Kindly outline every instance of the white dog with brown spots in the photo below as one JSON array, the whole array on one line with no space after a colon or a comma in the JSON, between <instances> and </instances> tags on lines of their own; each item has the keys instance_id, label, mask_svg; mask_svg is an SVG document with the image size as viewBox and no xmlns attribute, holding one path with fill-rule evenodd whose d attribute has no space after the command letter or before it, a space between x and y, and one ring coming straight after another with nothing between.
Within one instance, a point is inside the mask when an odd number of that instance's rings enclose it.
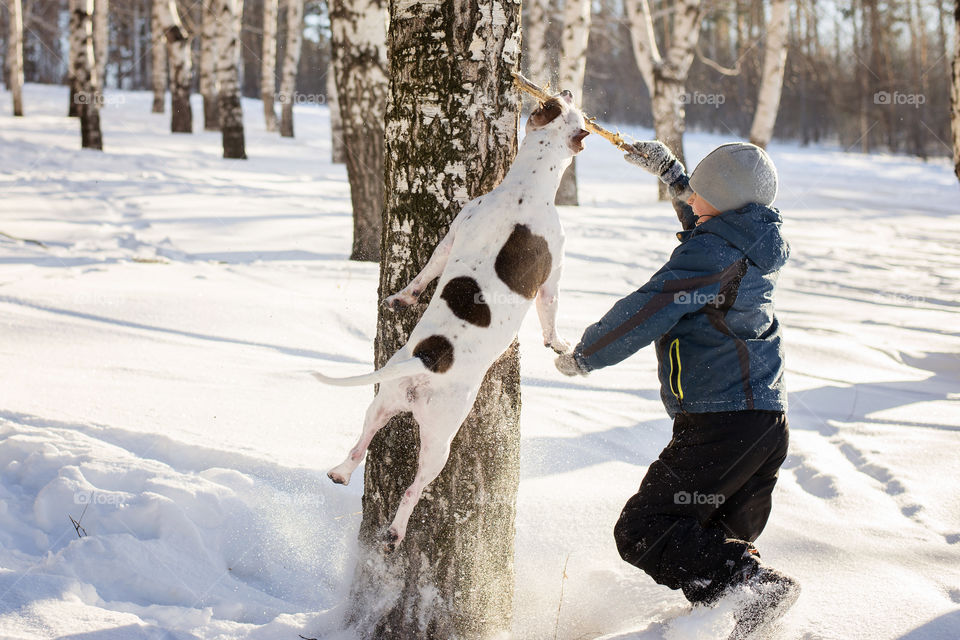
<instances>
[{"instance_id":1,"label":"white dog with brown spots","mask_svg":"<svg viewBox=\"0 0 960 640\"><path fill-rule=\"evenodd\" d=\"M381 384L366 413L362 435L345 460L327 473L335 483L346 484L362 460L374 435L396 414L410 410L420 427L419 470L403 497L386 537L386 548L391 551L403 540L409 519L426 486L437 477L445 465L453 439L471 409L486 371L511 344L531 304L535 299L545 345L562 354L570 351L570 345L558 335L556 321L564 237L554 199L562 175L587 134L582 114L574 107L572 93L565 91L540 105L527 121L525 138L507 175L497 188L465 205L421 272L402 290L383 301L392 310L414 304L427 285L439 276L437 291L406 343L382 368L370 374L347 378L330 378L314 372L315 377L325 383L337 385ZM490 247L500 247L494 255Z\"/></svg>"}]
</instances>

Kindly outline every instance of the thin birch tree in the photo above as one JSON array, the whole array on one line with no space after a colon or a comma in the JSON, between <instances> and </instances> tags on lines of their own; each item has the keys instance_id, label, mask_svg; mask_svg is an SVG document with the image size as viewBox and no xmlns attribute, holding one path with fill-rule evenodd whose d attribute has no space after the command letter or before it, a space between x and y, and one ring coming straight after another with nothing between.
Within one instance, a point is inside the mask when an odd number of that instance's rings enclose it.
<instances>
[{"instance_id":1,"label":"thin birch tree","mask_svg":"<svg viewBox=\"0 0 960 640\"><path fill-rule=\"evenodd\" d=\"M192 108L190 102L192 79L192 59L189 35L181 21L175 0L167 0L161 10L161 24L164 34L166 46L166 56L169 63L169 74L171 98L171 133L192 133Z\"/></svg>"},{"instance_id":2,"label":"thin birch tree","mask_svg":"<svg viewBox=\"0 0 960 640\"><path fill-rule=\"evenodd\" d=\"M109 0L95 0L93 19L94 45L96 64L97 85L101 93L106 87L106 69L109 52Z\"/></svg>"},{"instance_id":3,"label":"thin birch tree","mask_svg":"<svg viewBox=\"0 0 960 640\"><path fill-rule=\"evenodd\" d=\"M284 137L294 137L293 114L293 106L295 101L296 81L302 42L303 24L303 0L286 0L287 9L286 14L287 34L286 47L282 72L280 95L281 109L280 135Z\"/></svg>"},{"instance_id":4,"label":"thin birch tree","mask_svg":"<svg viewBox=\"0 0 960 640\"><path fill-rule=\"evenodd\" d=\"M151 56L152 70L151 74L153 94L152 113L163 113L165 106L165 97L167 85L167 74L166 37L163 17L165 10L165 3L169 0L152 0L151 7Z\"/></svg>"},{"instance_id":5,"label":"thin birch tree","mask_svg":"<svg viewBox=\"0 0 960 640\"><path fill-rule=\"evenodd\" d=\"M386 0L328 0L331 26L331 46L339 112L343 135L344 152L351 189L354 229L351 260L379 261L383 200L384 114L388 84L387 71L386 33L387 12Z\"/></svg>"},{"instance_id":6,"label":"thin birch tree","mask_svg":"<svg viewBox=\"0 0 960 640\"><path fill-rule=\"evenodd\" d=\"M94 0L71 0L71 49L76 51L72 73L76 88L75 98L81 127L81 143L83 148L102 150L102 141L99 112L99 91L97 83L93 38L93 22Z\"/></svg>"},{"instance_id":7,"label":"thin birch tree","mask_svg":"<svg viewBox=\"0 0 960 640\"><path fill-rule=\"evenodd\" d=\"M355 575L352 621L363 637L387 640L417 638L487 638L510 632L512 604L514 523L519 475L519 425L520 387L517 342L489 369L473 409L455 439L443 472L433 481L415 511L402 546L384 557L381 537L417 467L418 427L408 413L397 417L373 439L366 463L359 563ZM520 4L487 0L390 0L390 85L386 115L386 207L380 287L381 298L401 289L425 264L462 206L470 199L487 192L501 181L516 153L520 100L510 72L516 68L520 50ZM404 343L426 305L429 290L418 304L397 312L379 310L375 363L380 367Z\"/></svg>"},{"instance_id":8,"label":"thin birch tree","mask_svg":"<svg viewBox=\"0 0 960 640\"><path fill-rule=\"evenodd\" d=\"M578 100L582 100L582 96L589 36L592 22L592 0L566 0L564 7L564 21L562 37L562 54L559 70L559 89L571 91ZM578 205L578 193L576 175L576 159L575 157L563 175L556 196L556 205Z\"/></svg>"},{"instance_id":9,"label":"thin birch tree","mask_svg":"<svg viewBox=\"0 0 960 640\"><path fill-rule=\"evenodd\" d=\"M8 87L11 91L13 111L13 116L23 116L23 105L22 94L24 78L23 65L23 23L22 4L21 0L8 0L8 26L7 59Z\"/></svg>"},{"instance_id":10,"label":"thin birch tree","mask_svg":"<svg viewBox=\"0 0 960 640\"><path fill-rule=\"evenodd\" d=\"M782 94L783 80L786 64L789 18L789 0L770 0L770 17L765 36L764 66L761 78L757 105L749 136L752 143L765 148L772 137Z\"/></svg>"},{"instance_id":11,"label":"thin birch tree","mask_svg":"<svg viewBox=\"0 0 960 640\"><path fill-rule=\"evenodd\" d=\"M952 65L951 100L951 122L953 155L955 174L960 180L960 0L955 0L954 17L955 21L954 40L954 51Z\"/></svg>"},{"instance_id":12,"label":"thin birch tree","mask_svg":"<svg viewBox=\"0 0 960 640\"><path fill-rule=\"evenodd\" d=\"M264 112L266 131L277 131L277 119L274 105L276 80L277 33L279 0L263 0L263 31L261 66L261 98Z\"/></svg>"},{"instance_id":13,"label":"thin birch tree","mask_svg":"<svg viewBox=\"0 0 960 640\"><path fill-rule=\"evenodd\" d=\"M240 34L243 4L242 0L217 0L218 29L217 50L218 106L224 158L246 159L242 108L239 85Z\"/></svg>"},{"instance_id":14,"label":"thin birch tree","mask_svg":"<svg viewBox=\"0 0 960 640\"><path fill-rule=\"evenodd\" d=\"M550 0L531 0L527 3L528 9L528 22L524 27L524 38L526 42L528 55L527 63L528 67L528 76L538 83L545 85L549 83L547 55L547 30L550 8Z\"/></svg>"},{"instance_id":15,"label":"thin birch tree","mask_svg":"<svg viewBox=\"0 0 960 640\"><path fill-rule=\"evenodd\" d=\"M647 0L626 0L626 5L635 59L638 67L650 93L656 138L668 146L680 161L684 160L682 139L685 128L686 81L693 60L702 20L702 0L672 0L672 28L666 29L667 41L666 52L663 56L656 41L652 16ZM660 199L668 199L666 186L658 182Z\"/></svg>"},{"instance_id":16,"label":"thin birch tree","mask_svg":"<svg viewBox=\"0 0 960 640\"><path fill-rule=\"evenodd\" d=\"M217 21L217 8L218 0L202 0L202 34L201 43L199 89L202 96L204 117L204 129L208 131L218 131L220 126L219 121L217 69L217 51L216 46L218 34Z\"/></svg>"}]
</instances>

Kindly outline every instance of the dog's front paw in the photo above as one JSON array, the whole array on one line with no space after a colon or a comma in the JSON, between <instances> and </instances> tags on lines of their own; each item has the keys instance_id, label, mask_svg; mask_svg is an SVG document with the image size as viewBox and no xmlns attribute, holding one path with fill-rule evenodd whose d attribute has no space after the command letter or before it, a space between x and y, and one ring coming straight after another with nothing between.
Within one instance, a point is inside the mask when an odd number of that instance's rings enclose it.
<instances>
[{"instance_id":1,"label":"dog's front paw","mask_svg":"<svg viewBox=\"0 0 960 640\"><path fill-rule=\"evenodd\" d=\"M552 340L545 340L544 346L550 348L560 355L570 352L572 348L571 344L562 338L557 337Z\"/></svg>"},{"instance_id":2,"label":"dog's front paw","mask_svg":"<svg viewBox=\"0 0 960 640\"><path fill-rule=\"evenodd\" d=\"M384 299L383 304L389 310L396 311L414 304L418 301L419 292L414 292L408 293L404 291L401 291Z\"/></svg>"}]
</instances>

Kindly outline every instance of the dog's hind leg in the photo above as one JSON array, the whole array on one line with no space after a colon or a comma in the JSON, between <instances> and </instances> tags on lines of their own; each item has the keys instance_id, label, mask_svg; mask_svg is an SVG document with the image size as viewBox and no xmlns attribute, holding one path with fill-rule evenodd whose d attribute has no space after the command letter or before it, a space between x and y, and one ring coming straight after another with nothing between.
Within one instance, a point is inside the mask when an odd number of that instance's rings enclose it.
<instances>
[{"instance_id":1,"label":"dog's hind leg","mask_svg":"<svg viewBox=\"0 0 960 640\"><path fill-rule=\"evenodd\" d=\"M372 439L379 430L395 415L402 410L384 392L383 384L381 389L370 405L367 410L361 435L357 443L350 451L347 458L340 464L328 471L327 475L334 483L348 485L352 473L359 466Z\"/></svg>"},{"instance_id":2,"label":"dog's hind leg","mask_svg":"<svg viewBox=\"0 0 960 640\"><path fill-rule=\"evenodd\" d=\"M386 551L393 551L405 536L408 521L424 490L440 473L444 467L449 456L451 442L469 413L476 395L476 391L468 394L461 393L446 397L433 396L428 403L418 404L413 407L414 416L419 425L420 439L420 448L417 471L414 480L404 493L394 519L386 535Z\"/></svg>"}]
</instances>

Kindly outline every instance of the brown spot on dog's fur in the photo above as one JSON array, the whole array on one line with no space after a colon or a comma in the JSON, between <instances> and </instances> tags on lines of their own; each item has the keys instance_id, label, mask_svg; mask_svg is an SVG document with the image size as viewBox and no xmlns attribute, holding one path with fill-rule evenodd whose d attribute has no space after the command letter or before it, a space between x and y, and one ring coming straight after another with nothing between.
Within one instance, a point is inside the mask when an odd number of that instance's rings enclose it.
<instances>
[{"instance_id":1,"label":"brown spot on dog's fur","mask_svg":"<svg viewBox=\"0 0 960 640\"><path fill-rule=\"evenodd\" d=\"M561 115L563 108L557 98L551 98L545 102L541 103L539 107L531 114L530 119L531 125L537 128L545 126Z\"/></svg>"},{"instance_id":2,"label":"brown spot on dog's fur","mask_svg":"<svg viewBox=\"0 0 960 640\"><path fill-rule=\"evenodd\" d=\"M495 263L495 270L498 276L511 290L529 299L535 298L538 290L550 275L552 264L552 257L545 239L541 236L533 234L526 225L517 224L507 241L498 253Z\"/></svg>"},{"instance_id":3,"label":"brown spot on dog's fur","mask_svg":"<svg viewBox=\"0 0 960 640\"><path fill-rule=\"evenodd\" d=\"M452 366L454 358L453 346L448 339L441 335L433 335L418 343L413 352L414 357L420 358L425 366L430 370L436 373L444 373Z\"/></svg>"},{"instance_id":4,"label":"brown spot on dog's fur","mask_svg":"<svg viewBox=\"0 0 960 640\"><path fill-rule=\"evenodd\" d=\"M474 325L482 327L489 327L491 320L491 312L489 306L483 301L481 288L474 278L463 276L451 279L444 287L441 294L441 298L446 301L452 313L457 317Z\"/></svg>"}]
</instances>

